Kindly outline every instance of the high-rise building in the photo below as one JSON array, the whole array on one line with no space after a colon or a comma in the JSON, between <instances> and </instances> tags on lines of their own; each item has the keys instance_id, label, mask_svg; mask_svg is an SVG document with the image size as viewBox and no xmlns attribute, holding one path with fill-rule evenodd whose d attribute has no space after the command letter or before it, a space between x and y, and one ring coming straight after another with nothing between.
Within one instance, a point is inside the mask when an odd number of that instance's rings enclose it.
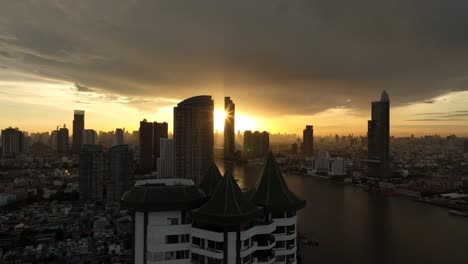
<instances>
[{"instance_id":1,"label":"high-rise building","mask_svg":"<svg viewBox=\"0 0 468 264\"><path fill-rule=\"evenodd\" d=\"M157 170L157 161L160 156L160 139L167 139L168 137L168 124L165 122L161 123L155 122L153 124L153 169Z\"/></svg>"},{"instance_id":2,"label":"high-rise building","mask_svg":"<svg viewBox=\"0 0 468 264\"><path fill-rule=\"evenodd\" d=\"M51 134L51 142L50 142L52 150L54 151L58 151L58 139L59 129L57 126L57 130L52 131Z\"/></svg>"},{"instance_id":3,"label":"high-rise building","mask_svg":"<svg viewBox=\"0 0 468 264\"><path fill-rule=\"evenodd\" d=\"M85 144L92 145L96 144L97 140L97 134L95 130L90 129L87 129L83 130L83 135L82 144L85 145Z\"/></svg>"},{"instance_id":4,"label":"high-rise building","mask_svg":"<svg viewBox=\"0 0 468 264\"><path fill-rule=\"evenodd\" d=\"M251 263L297 263L297 219L296 212L305 206L305 201L298 198L288 187L272 154L270 154L254 191L249 199L241 190L229 170L223 178L215 165L211 165L198 189L190 179L162 179L141 181L123 196L121 203L122 207L133 211L134 237L134 263L165 263L169 262L186 263L222 263L226 264Z\"/></svg>"},{"instance_id":5,"label":"high-rise building","mask_svg":"<svg viewBox=\"0 0 468 264\"><path fill-rule=\"evenodd\" d=\"M80 200L85 201L111 201L118 202L125 191L127 191L132 187L133 181L133 160L129 151L128 145L120 145L112 147L107 151L102 147L97 145L84 145L82 153L80 153L79 168L79 184Z\"/></svg>"},{"instance_id":6,"label":"high-rise building","mask_svg":"<svg viewBox=\"0 0 468 264\"><path fill-rule=\"evenodd\" d=\"M83 131L85 127L85 112L82 110L76 110L74 111L73 130L73 136L72 149L73 153L78 154L81 152L82 147L83 143L82 144L83 135Z\"/></svg>"},{"instance_id":7,"label":"high-rise building","mask_svg":"<svg viewBox=\"0 0 468 264\"><path fill-rule=\"evenodd\" d=\"M19 154L24 152L24 133L17 128L13 128L9 127L9 128L2 130L1 134L2 140L2 150L3 156L6 156Z\"/></svg>"},{"instance_id":8,"label":"high-rise building","mask_svg":"<svg viewBox=\"0 0 468 264\"><path fill-rule=\"evenodd\" d=\"M174 157L175 159L174 148L174 141L173 139L161 138L160 141L160 154L158 159L157 160L157 164L158 178L174 178L175 168L175 162Z\"/></svg>"},{"instance_id":9,"label":"high-rise building","mask_svg":"<svg viewBox=\"0 0 468 264\"><path fill-rule=\"evenodd\" d=\"M106 160L104 151L102 147L97 145L84 145L83 150L80 154L79 163L79 192L80 200L85 201L104 201L104 194L106 186L105 183L105 175L107 175L107 171Z\"/></svg>"},{"instance_id":10,"label":"high-rise building","mask_svg":"<svg viewBox=\"0 0 468 264\"><path fill-rule=\"evenodd\" d=\"M234 102L229 98L231 97L225 97L224 105L225 109L224 138L224 158L226 159L230 159L234 158L235 152L235 106Z\"/></svg>"},{"instance_id":11,"label":"high-rise building","mask_svg":"<svg viewBox=\"0 0 468 264\"><path fill-rule=\"evenodd\" d=\"M293 143L291 146L291 152L293 155L297 155L298 153L298 145L297 143Z\"/></svg>"},{"instance_id":12,"label":"high-rise building","mask_svg":"<svg viewBox=\"0 0 468 264\"><path fill-rule=\"evenodd\" d=\"M389 177L390 167L390 99L385 89L382 93L380 101L376 101L372 102L372 118L368 122L368 148L369 170L370 177Z\"/></svg>"},{"instance_id":13,"label":"high-rise building","mask_svg":"<svg viewBox=\"0 0 468 264\"><path fill-rule=\"evenodd\" d=\"M124 130L119 128L118 127L115 131L114 140L114 145L113 143L114 147L116 145L120 145L124 144Z\"/></svg>"},{"instance_id":14,"label":"high-rise building","mask_svg":"<svg viewBox=\"0 0 468 264\"><path fill-rule=\"evenodd\" d=\"M197 96L185 100L179 103L174 109L174 132L175 162L176 178L181 178L192 179L198 185L204 176L213 160L214 134L214 103L211 96Z\"/></svg>"},{"instance_id":15,"label":"high-rise building","mask_svg":"<svg viewBox=\"0 0 468 264\"><path fill-rule=\"evenodd\" d=\"M261 132L257 131L253 132L248 130L244 132L244 157L248 159L255 158L263 158L268 154L269 150L269 133L265 131Z\"/></svg>"},{"instance_id":16,"label":"high-rise building","mask_svg":"<svg viewBox=\"0 0 468 264\"><path fill-rule=\"evenodd\" d=\"M147 172L153 170L153 123L149 122L145 119L140 122L139 134L140 150L140 168Z\"/></svg>"},{"instance_id":17,"label":"high-rise building","mask_svg":"<svg viewBox=\"0 0 468 264\"><path fill-rule=\"evenodd\" d=\"M302 152L304 156L311 156L313 155L314 145L314 133L313 126L311 125L307 125L305 129L303 131L303 143Z\"/></svg>"},{"instance_id":18,"label":"high-rise building","mask_svg":"<svg viewBox=\"0 0 468 264\"><path fill-rule=\"evenodd\" d=\"M106 182L107 186L106 200L111 201L119 202L125 192L131 189L133 185L133 160L129 151L129 145L117 145L112 147L108 149L109 168L108 170L109 174Z\"/></svg>"},{"instance_id":19,"label":"high-rise building","mask_svg":"<svg viewBox=\"0 0 468 264\"><path fill-rule=\"evenodd\" d=\"M468 153L468 140L464 140L464 153Z\"/></svg>"},{"instance_id":20,"label":"high-rise building","mask_svg":"<svg viewBox=\"0 0 468 264\"><path fill-rule=\"evenodd\" d=\"M64 124L64 126L58 130L57 147L57 151L60 153L68 153L69 151L69 131Z\"/></svg>"}]
</instances>

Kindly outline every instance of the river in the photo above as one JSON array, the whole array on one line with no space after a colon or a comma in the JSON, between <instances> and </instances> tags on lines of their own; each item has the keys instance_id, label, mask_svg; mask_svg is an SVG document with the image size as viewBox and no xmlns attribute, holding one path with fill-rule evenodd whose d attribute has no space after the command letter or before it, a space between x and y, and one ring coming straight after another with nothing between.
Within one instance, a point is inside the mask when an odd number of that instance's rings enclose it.
<instances>
[{"instance_id":1,"label":"river","mask_svg":"<svg viewBox=\"0 0 468 264\"><path fill-rule=\"evenodd\" d=\"M298 230L309 238L319 241L320 246L315 248L304 248L302 252L303 263L328 264L358 263L363 264L407 264L438 264L442 263L453 264L468 264L468 219L449 215L447 209L421 203L404 198L394 197L388 197L363 191L352 186L343 185L317 180L306 176L284 175L289 187L294 193L307 201L306 207L298 212ZM260 167L242 166L235 165L234 176L239 179L238 183L241 187L250 188L254 186L258 175L260 171ZM224 169L222 162L217 162L222 173Z\"/></svg>"}]
</instances>

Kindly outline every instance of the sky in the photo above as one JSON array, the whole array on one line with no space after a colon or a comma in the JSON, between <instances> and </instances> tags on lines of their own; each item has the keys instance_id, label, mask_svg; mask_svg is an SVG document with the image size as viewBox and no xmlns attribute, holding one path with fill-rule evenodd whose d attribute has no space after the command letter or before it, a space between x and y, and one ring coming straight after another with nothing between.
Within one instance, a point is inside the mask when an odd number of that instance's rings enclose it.
<instances>
[{"instance_id":1,"label":"sky","mask_svg":"<svg viewBox=\"0 0 468 264\"><path fill-rule=\"evenodd\" d=\"M468 62L468 2L453 0L399 0L387 1L355 0L264 0L252 1L202 0L198 1L160 0L89 0L73 1L51 0L0 0L0 127L17 127L28 132L51 131L59 124L71 127L74 109L86 110L86 128L108 131L123 127L129 130L137 130L141 119L172 123L173 107L185 98L205 94L212 95L215 102L215 129L222 130L223 96L230 96L236 104L236 129L266 130L271 132L300 133L307 123L314 125L316 134L365 134L370 113L370 101L378 100L383 89L389 93L391 101L391 134L397 136L415 134L468 135Z\"/></svg>"}]
</instances>

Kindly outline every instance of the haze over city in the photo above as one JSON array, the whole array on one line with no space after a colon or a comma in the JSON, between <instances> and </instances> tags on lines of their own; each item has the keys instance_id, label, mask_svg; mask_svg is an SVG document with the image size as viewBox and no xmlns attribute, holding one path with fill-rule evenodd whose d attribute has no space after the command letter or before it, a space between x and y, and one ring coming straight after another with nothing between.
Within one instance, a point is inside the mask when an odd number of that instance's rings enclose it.
<instances>
[{"instance_id":1,"label":"haze over city","mask_svg":"<svg viewBox=\"0 0 468 264\"><path fill-rule=\"evenodd\" d=\"M195 94L212 94L215 101L215 129L223 130L223 97L229 95L237 101L236 131L261 129L271 132L301 133L304 123L314 123L316 135L347 134L364 135L367 130L367 121L370 116L369 102L378 99L381 91L386 88L392 99L391 134L397 136L434 134L468 136L467 48L466 27L468 23L467 4L461 1L442 3L438 1L341 1L193 1L2 1L0 12L0 111L2 115L0 127L15 126L29 132L48 131L64 123L71 128L70 117L74 108L87 111L87 125L97 130L112 130L119 126L135 131L141 119L169 121L170 131L174 105Z\"/></svg>"}]
</instances>

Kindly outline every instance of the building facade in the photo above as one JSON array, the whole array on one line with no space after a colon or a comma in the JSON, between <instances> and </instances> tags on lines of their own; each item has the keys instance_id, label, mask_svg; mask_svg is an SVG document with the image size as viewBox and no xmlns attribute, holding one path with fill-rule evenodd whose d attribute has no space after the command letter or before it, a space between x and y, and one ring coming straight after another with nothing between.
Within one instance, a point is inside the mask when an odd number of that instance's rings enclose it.
<instances>
[{"instance_id":1,"label":"building facade","mask_svg":"<svg viewBox=\"0 0 468 264\"><path fill-rule=\"evenodd\" d=\"M303 131L303 137L302 152L304 156L308 156L309 157L313 155L314 147L314 133L313 126L311 125L307 125L305 129Z\"/></svg>"},{"instance_id":2,"label":"building facade","mask_svg":"<svg viewBox=\"0 0 468 264\"><path fill-rule=\"evenodd\" d=\"M85 201L112 201L119 202L124 192L130 189L133 185L133 160L129 150L128 145L120 145L112 147L106 151L103 147L96 145L84 145L82 153L80 154L79 167L79 188L80 200Z\"/></svg>"},{"instance_id":3,"label":"building facade","mask_svg":"<svg viewBox=\"0 0 468 264\"><path fill-rule=\"evenodd\" d=\"M296 211L305 206L305 201L299 199L289 190L271 153L268 157L255 191L251 196L242 192L229 171L223 178L214 164L211 165L201 184L200 189L196 188L192 181L185 179L169 179L149 180L139 184L123 195L121 206L133 211L135 228L134 241L134 263L212 263L235 264L266 263L297 263L297 222Z\"/></svg>"},{"instance_id":4,"label":"building facade","mask_svg":"<svg viewBox=\"0 0 468 264\"><path fill-rule=\"evenodd\" d=\"M64 124L64 126L58 130L57 143L57 149L58 153L68 153L69 151L69 131Z\"/></svg>"},{"instance_id":5,"label":"building facade","mask_svg":"<svg viewBox=\"0 0 468 264\"><path fill-rule=\"evenodd\" d=\"M160 157L161 147L160 139L167 139L168 137L168 124L165 122L161 123L155 122L153 124L153 169L157 171L158 169L158 158Z\"/></svg>"},{"instance_id":6,"label":"building facade","mask_svg":"<svg viewBox=\"0 0 468 264\"><path fill-rule=\"evenodd\" d=\"M140 167L143 171L148 172L153 169L153 123L149 122L145 119L140 122L139 133L139 140L140 152L139 159Z\"/></svg>"},{"instance_id":7,"label":"building facade","mask_svg":"<svg viewBox=\"0 0 468 264\"><path fill-rule=\"evenodd\" d=\"M2 152L3 156L5 156L16 155L24 152L24 145L25 137L23 132L17 128L10 128L12 127L2 130L1 134L2 144Z\"/></svg>"},{"instance_id":8,"label":"building facade","mask_svg":"<svg viewBox=\"0 0 468 264\"><path fill-rule=\"evenodd\" d=\"M120 145L124 144L124 133L125 133L123 129L117 128L115 131L114 140L114 144L113 142L114 147L116 145Z\"/></svg>"},{"instance_id":9,"label":"building facade","mask_svg":"<svg viewBox=\"0 0 468 264\"><path fill-rule=\"evenodd\" d=\"M259 158L263 158L267 156L269 151L269 133L265 131L261 132L257 131L253 132L248 130L244 132L244 153L243 151L244 158L248 159Z\"/></svg>"},{"instance_id":10,"label":"building facade","mask_svg":"<svg viewBox=\"0 0 468 264\"><path fill-rule=\"evenodd\" d=\"M175 170L175 162L174 145L174 141L173 139L161 138L160 141L160 154L157 163L158 178L174 178Z\"/></svg>"},{"instance_id":11,"label":"building facade","mask_svg":"<svg viewBox=\"0 0 468 264\"><path fill-rule=\"evenodd\" d=\"M83 136L83 132L85 128L85 112L82 110L76 110L74 111L73 130L73 134L72 149L73 153L79 154L81 151L83 143L82 144Z\"/></svg>"},{"instance_id":12,"label":"building facade","mask_svg":"<svg viewBox=\"0 0 468 264\"><path fill-rule=\"evenodd\" d=\"M97 134L95 130L90 129L87 129L83 130L83 136L82 143L83 145L87 144L89 145L93 145L97 143Z\"/></svg>"},{"instance_id":13,"label":"building facade","mask_svg":"<svg viewBox=\"0 0 468 264\"><path fill-rule=\"evenodd\" d=\"M204 175L208 169L213 159L214 145L214 102L210 96L196 96L185 100L179 103L174 109L174 135L175 157L175 174L176 178L181 178L192 179L196 184L200 183Z\"/></svg>"},{"instance_id":14,"label":"building facade","mask_svg":"<svg viewBox=\"0 0 468 264\"><path fill-rule=\"evenodd\" d=\"M376 101L372 102L372 107L371 120L368 121L368 144L369 176L377 178L385 178L389 176L390 172L390 102L389 97L386 91L383 90L380 101Z\"/></svg>"},{"instance_id":15,"label":"building facade","mask_svg":"<svg viewBox=\"0 0 468 264\"><path fill-rule=\"evenodd\" d=\"M229 98L231 97L225 97L224 106L225 111L224 136L224 158L227 159L231 159L235 157L235 106L234 102Z\"/></svg>"}]
</instances>

